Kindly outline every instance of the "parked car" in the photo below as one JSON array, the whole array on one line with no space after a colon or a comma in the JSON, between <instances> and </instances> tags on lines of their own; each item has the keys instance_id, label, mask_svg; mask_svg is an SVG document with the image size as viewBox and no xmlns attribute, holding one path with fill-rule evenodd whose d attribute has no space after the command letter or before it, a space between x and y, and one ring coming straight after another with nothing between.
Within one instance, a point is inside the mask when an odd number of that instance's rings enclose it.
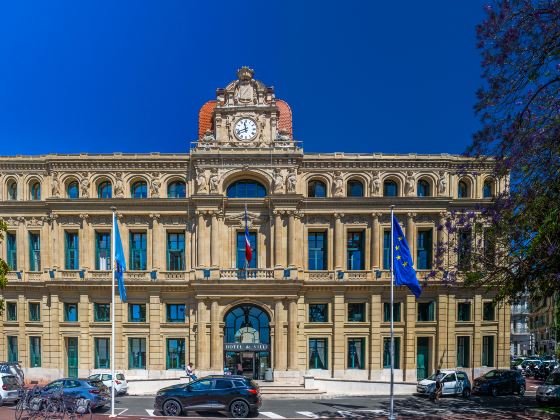
<instances>
[{"instance_id":1,"label":"parked car","mask_svg":"<svg viewBox=\"0 0 560 420\"><path fill-rule=\"evenodd\" d=\"M125 395L128 391L128 384L123 373L116 373L115 376L116 377L115 382L115 394L117 395L121 394ZM105 386L109 387L109 392L111 395L112 377L111 373L101 372L103 373L94 374L89 376L87 380L101 380Z\"/></svg>"},{"instance_id":2,"label":"parked car","mask_svg":"<svg viewBox=\"0 0 560 420\"><path fill-rule=\"evenodd\" d=\"M4 373L0 373L0 407L5 403L13 403L17 402L19 394L19 384L18 379L15 375Z\"/></svg>"},{"instance_id":3,"label":"parked car","mask_svg":"<svg viewBox=\"0 0 560 420\"><path fill-rule=\"evenodd\" d=\"M543 385L540 385L537 389L536 396L536 400L538 405L544 405L547 403L560 403L560 371L555 371L548 376Z\"/></svg>"},{"instance_id":4,"label":"parked car","mask_svg":"<svg viewBox=\"0 0 560 420\"><path fill-rule=\"evenodd\" d=\"M442 379L442 395L458 395L466 398L470 397L471 391L471 383L466 373L462 371L446 370L442 370L441 373L445 375ZM417 386L417 393L423 395L430 395L435 391L436 377L435 373L427 378L420 381Z\"/></svg>"},{"instance_id":5,"label":"parked car","mask_svg":"<svg viewBox=\"0 0 560 420\"><path fill-rule=\"evenodd\" d=\"M500 394L510 394L517 393L520 395L524 395L526 388L525 378L517 371L496 369L498 370L492 370L480 377L474 380L473 389L473 394L489 394L493 396L496 396Z\"/></svg>"},{"instance_id":6,"label":"parked car","mask_svg":"<svg viewBox=\"0 0 560 420\"><path fill-rule=\"evenodd\" d=\"M541 365L538 367L539 368L534 370L534 375L533 375L535 379L541 379L545 380L550 374L552 372L556 369L557 365L555 361L551 360L546 360L548 361L543 361Z\"/></svg>"},{"instance_id":7,"label":"parked car","mask_svg":"<svg viewBox=\"0 0 560 420\"><path fill-rule=\"evenodd\" d=\"M154 404L154 408L166 416L174 416L191 411L202 411L209 412L226 411L230 413L231 417L244 418L252 413L256 415L262 404L261 394L258 386L253 380L237 375L211 375L186 384L180 384L160 389L157 393Z\"/></svg>"},{"instance_id":8,"label":"parked car","mask_svg":"<svg viewBox=\"0 0 560 420\"><path fill-rule=\"evenodd\" d=\"M24 374L19 363L20 362L0 362L0 373L9 374L15 375L17 379L20 386L24 386Z\"/></svg>"},{"instance_id":9,"label":"parked car","mask_svg":"<svg viewBox=\"0 0 560 420\"><path fill-rule=\"evenodd\" d=\"M110 396L108 392L108 388L104 385L102 381L85 379L71 378L64 378L53 381L40 389L41 395L47 395L60 388L63 388L63 395L75 399L82 398L90 400L90 405L92 410L104 406L110 402Z\"/></svg>"}]
</instances>

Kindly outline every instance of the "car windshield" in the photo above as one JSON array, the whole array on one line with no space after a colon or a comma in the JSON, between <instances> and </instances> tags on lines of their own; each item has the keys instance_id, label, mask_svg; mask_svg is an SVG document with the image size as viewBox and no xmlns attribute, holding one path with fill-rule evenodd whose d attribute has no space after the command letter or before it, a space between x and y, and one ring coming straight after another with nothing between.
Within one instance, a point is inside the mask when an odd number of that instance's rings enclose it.
<instances>
[{"instance_id":1,"label":"car windshield","mask_svg":"<svg viewBox=\"0 0 560 420\"><path fill-rule=\"evenodd\" d=\"M500 377L502 374L502 372L496 370L492 370L484 375L484 377L488 379Z\"/></svg>"},{"instance_id":2,"label":"car windshield","mask_svg":"<svg viewBox=\"0 0 560 420\"><path fill-rule=\"evenodd\" d=\"M99 380L100 376L99 374L95 374L88 377L90 378L87 379L92 380Z\"/></svg>"},{"instance_id":3,"label":"car windshield","mask_svg":"<svg viewBox=\"0 0 560 420\"><path fill-rule=\"evenodd\" d=\"M546 385L560 385L560 372L557 372L550 375L549 375L545 382Z\"/></svg>"},{"instance_id":4,"label":"car windshield","mask_svg":"<svg viewBox=\"0 0 560 420\"><path fill-rule=\"evenodd\" d=\"M125 378L123 374L117 373L116 375L116 379L119 380L125 380Z\"/></svg>"},{"instance_id":5,"label":"car windshield","mask_svg":"<svg viewBox=\"0 0 560 420\"><path fill-rule=\"evenodd\" d=\"M433 374L425 379L431 381L436 381L437 375L436 373ZM446 374L447 373L440 372L439 376L440 375L441 375L440 378L443 379Z\"/></svg>"}]
</instances>

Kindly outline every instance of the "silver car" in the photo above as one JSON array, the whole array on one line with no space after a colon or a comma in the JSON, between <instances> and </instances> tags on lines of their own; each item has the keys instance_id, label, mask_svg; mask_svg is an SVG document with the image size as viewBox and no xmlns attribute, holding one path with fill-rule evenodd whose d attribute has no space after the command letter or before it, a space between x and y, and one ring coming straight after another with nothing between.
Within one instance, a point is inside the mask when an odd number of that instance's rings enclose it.
<instances>
[{"instance_id":1,"label":"silver car","mask_svg":"<svg viewBox=\"0 0 560 420\"><path fill-rule=\"evenodd\" d=\"M544 405L547 403L556 403L560 402L560 371L556 370L555 372L551 373L545 381L543 385L540 385L537 389L536 396L536 400L538 405Z\"/></svg>"},{"instance_id":2,"label":"silver car","mask_svg":"<svg viewBox=\"0 0 560 420\"><path fill-rule=\"evenodd\" d=\"M443 387L442 390L442 395L457 395L465 398L469 398L471 394L471 384L467 374L463 371L443 370L439 373L444 377L441 379ZM420 381L417 386L417 394L430 396L435 391L436 377L435 373L427 378Z\"/></svg>"}]
</instances>

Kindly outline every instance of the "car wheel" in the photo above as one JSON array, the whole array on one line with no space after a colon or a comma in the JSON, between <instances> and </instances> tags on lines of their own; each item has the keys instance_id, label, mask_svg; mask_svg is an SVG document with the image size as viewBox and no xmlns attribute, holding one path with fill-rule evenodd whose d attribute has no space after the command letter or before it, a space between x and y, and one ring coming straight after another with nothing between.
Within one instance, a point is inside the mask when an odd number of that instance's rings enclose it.
<instances>
[{"instance_id":1,"label":"car wheel","mask_svg":"<svg viewBox=\"0 0 560 420\"><path fill-rule=\"evenodd\" d=\"M520 385L518 390L518 394L521 396L523 396L525 393L525 387L524 385Z\"/></svg>"},{"instance_id":2,"label":"car wheel","mask_svg":"<svg viewBox=\"0 0 560 420\"><path fill-rule=\"evenodd\" d=\"M498 395L498 391L497 386L496 388L495 386L491 388L491 394L493 397L497 397Z\"/></svg>"},{"instance_id":3,"label":"car wheel","mask_svg":"<svg viewBox=\"0 0 560 420\"><path fill-rule=\"evenodd\" d=\"M180 415L182 410L180 405L177 401L173 400L167 400L163 405L162 411L165 416L175 416Z\"/></svg>"},{"instance_id":4,"label":"car wheel","mask_svg":"<svg viewBox=\"0 0 560 420\"><path fill-rule=\"evenodd\" d=\"M464 388L462 392L462 397L466 399L470 398L471 393L470 388Z\"/></svg>"},{"instance_id":5,"label":"car wheel","mask_svg":"<svg viewBox=\"0 0 560 420\"><path fill-rule=\"evenodd\" d=\"M243 401L239 400L233 402L230 407L230 412L233 418L246 418L249 414L249 407L247 403Z\"/></svg>"}]
</instances>

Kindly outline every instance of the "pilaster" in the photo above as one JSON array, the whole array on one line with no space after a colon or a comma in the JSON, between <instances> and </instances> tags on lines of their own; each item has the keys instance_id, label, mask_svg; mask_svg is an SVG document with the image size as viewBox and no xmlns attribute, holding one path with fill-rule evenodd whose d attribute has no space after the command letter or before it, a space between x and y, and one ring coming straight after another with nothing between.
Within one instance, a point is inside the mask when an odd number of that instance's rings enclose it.
<instances>
[{"instance_id":1,"label":"pilaster","mask_svg":"<svg viewBox=\"0 0 560 420\"><path fill-rule=\"evenodd\" d=\"M201 370L208 370L209 366L209 347L207 342L206 313L207 311L206 304L203 300L199 300L197 307L197 332L197 355L196 353L197 361L197 368Z\"/></svg>"},{"instance_id":2,"label":"pilaster","mask_svg":"<svg viewBox=\"0 0 560 420\"><path fill-rule=\"evenodd\" d=\"M286 344L284 341L284 335L283 318L284 306L281 298L277 298L275 302L274 317L274 368L279 371L286 370L286 357L287 353L286 348Z\"/></svg>"},{"instance_id":3,"label":"pilaster","mask_svg":"<svg viewBox=\"0 0 560 420\"><path fill-rule=\"evenodd\" d=\"M333 377L340 377L344 375L345 367L345 356L346 340L344 332L345 314L345 301L343 292L336 292L334 296L332 313L333 319L333 343L331 344L332 350L331 354L333 362Z\"/></svg>"},{"instance_id":4,"label":"pilaster","mask_svg":"<svg viewBox=\"0 0 560 420\"><path fill-rule=\"evenodd\" d=\"M372 222L371 220L372 225L371 246L371 264L373 269L380 269L380 225L379 221L380 213L372 213Z\"/></svg>"},{"instance_id":5,"label":"pilaster","mask_svg":"<svg viewBox=\"0 0 560 420\"><path fill-rule=\"evenodd\" d=\"M90 312L89 294L80 294L80 299L78 305L78 318L80 326L79 341L79 350L78 357L79 369L83 369L86 370L90 368L90 364L92 359L91 355L91 351L93 351L93 339L90 340L90 335L88 329L90 320L89 319ZM52 296L51 298L51 307L52 305Z\"/></svg>"},{"instance_id":6,"label":"pilaster","mask_svg":"<svg viewBox=\"0 0 560 420\"><path fill-rule=\"evenodd\" d=\"M370 375L369 379L372 380L380 379L380 375L382 371L382 350L381 327L380 328L382 310L381 295L377 294L372 294L370 297L370 353Z\"/></svg>"},{"instance_id":7,"label":"pilaster","mask_svg":"<svg viewBox=\"0 0 560 420\"><path fill-rule=\"evenodd\" d=\"M405 313L406 320L405 333L403 339L402 355L404 356L404 365L403 380L415 382L417 374L416 369L416 354L415 347L416 327L415 329L416 321L416 300L414 296L410 294L406 294L406 315Z\"/></svg>"},{"instance_id":8,"label":"pilaster","mask_svg":"<svg viewBox=\"0 0 560 420\"><path fill-rule=\"evenodd\" d=\"M149 360L148 365L150 369L162 370L165 369L164 357L165 345L162 345L161 330L160 326L162 313L161 312L162 305L159 294L151 294L149 297L149 310L148 319L149 323L148 352Z\"/></svg>"},{"instance_id":9,"label":"pilaster","mask_svg":"<svg viewBox=\"0 0 560 420\"><path fill-rule=\"evenodd\" d=\"M409 247L410 253L415 267L416 265L416 256L415 252L416 248L415 239L415 229L414 218L416 215L416 213L407 213L406 237Z\"/></svg>"},{"instance_id":10,"label":"pilaster","mask_svg":"<svg viewBox=\"0 0 560 420\"><path fill-rule=\"evenodd\" d=\"M219 306L218 302L215 299L211 304L210 320L211 324L211 347L210 345L211 362L210 369L214 371L219 371L223 370L223 345L220 339L220 329Z\"/></svg>"},{"instance_id":11,"label":"pilaster","mask_svg":"<svg viewBox=\"0 0 560 420\"><path fill-rule=\"evenodd\" d=\"M335 222L334 233L335 238L334 251L335 270L342 270L344 261L343 255L344 237L342 218L345 215L342 213L334 213Z\"/></svg>"},{"instance_id":12,"label":"pilaster","mask_svg":"<svg viewBox=\"0 0 560 420\"><path fill-rule=\"evenodd\" d=\"M297 360L298 354L298 308L296 300L289 300L288 327L288 370L298 370L298 364Z\"/></svg>"},{"instance_id":13,"label":"pilaster","mask_svg":"<svg viewBox=\"0 0 560 420\"><path fill-rule=\"evenodd\" d=\"M274 265L279 268L284 266L282 255L282 234L283 228L282 223L283 225L282 219L281 212L277 210L274 210Z\"/></svg>"}]
</instances>

